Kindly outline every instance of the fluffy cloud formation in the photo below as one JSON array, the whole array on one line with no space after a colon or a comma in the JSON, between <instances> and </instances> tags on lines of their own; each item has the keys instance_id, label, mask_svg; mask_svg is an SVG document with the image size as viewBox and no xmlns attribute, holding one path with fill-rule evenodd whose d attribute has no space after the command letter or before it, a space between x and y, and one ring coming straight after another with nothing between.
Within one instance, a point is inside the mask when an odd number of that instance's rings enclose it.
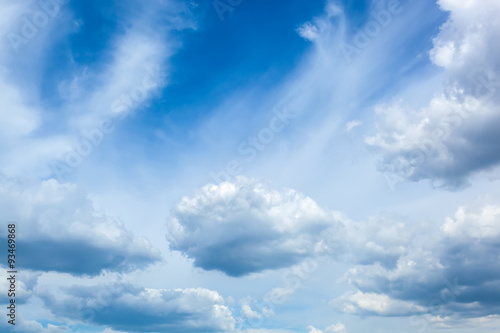
<instances>
[{"instance_id":1,"label":"fluffy cloud formation","mask_svg":"<svg viewBox=\"0 0 500 333\"><path fill-rule=\"evenodd\" d=\"M224 305L224 300L217 292L201 288L191 289L176 289L170 290L141 288L125 283L115 283L86 286L77 286L53 288L45 286L39 286L36 290L37 294L43 301L45 305L54 315L71 321L94 325L108 326L113 330L131 332L171 332L175 333L194 332L225 332L234 330L235 321L228 307Z\"/></svg>"},{"instance_id":2,"label":"fluffy cloud formation","mask_svg":"<svg viewBox=\"0 0 500 333\"><path fill-rule=\"evenodd\" d=\"M268 269L275 269L292 265L322 249L322 233L330 232L340 225L334 213L322 209L311 199L291 189L275 190L262 183L243 177L237 177L234 182L225 182L218 185L209 184L203 187L193 197L184 197L173 209L167 224L167 237L171 250L180 251L194 260L194 265L207 270L218 270L232 276L239 276Z\"/></svg>"},{"instance_id":3,"label":"fluffy cloud formation","mask_svg":"<svg viewBox=\"0 0 500 333\"><path fill-rule=\"evenodd\" d=\"M32 270L65 272L78 275L97 275L103 270L127 271L149 265L161 259L159 251L153 248L146 239L136 237L124 227L123 223L95 210L83 191L73 184L61 184L52 179L39 183L30 183L1 177L0 182L0 209L5 213L2 218L6 221L14 221L17 227L18 253L23 259L20 264L22 268ZM6 237L2 237L0 244L4 247Z\"/></svg>"},{"instance_id":4,"label":"fluffy cloud formation","mask_svg":"<svg viewBox=\"0 0 500 333\"><path fill-rule=\"evenodd\" d=\"M458 188L466 185L470 176L478 172L495 169L500 161L500 147L496 144L500 139L498 128L500 127L500 98L497 92L500 81L500 49L496 42L500 37L500 20L497 14L500 10L499 1L482 1L476 0L466 1L442 0L438 2L444 11L450 11L450 17L434 40L434 47L430 52L430 58L435 64L444 68L447 78L446 91L432 99L428 106L416 111L406 107L399 102L393 105L377 107L377 112L381 119L377 125L377 131L375 135L366 139L367 144L375 148L383 154L383 160L380 167L382 171L396 174L402 178L414 181L430 179L436 187Z\"/></svg>"},{"instance_id":5,"label":"fluffy cloud formation","mask_svg":"<svg viewBox=\"0 0 500 333\"><path fill-rule=\"evenodd\" d=\"M383 294L369 293L358 292L354 293L347 293L331 303L340 310L345 313L361 315L403 316L413 314L413 313L423 311L424 308L412 303L392 299L388 296Z\"/></svg>"},{"instance_id":6,"label":"fluffy cloud formation","mask_svg":"<svg viewBox=\"0 0 500 333\"><path fill-rule=\"evenodd\" d=\"M322 333L322 331L317 329L316 328L312 326L308 326L308 328L306 328L310 331L307 333Z\"/></svg>"},{"instance_id":7,"label":"fluffy cloud formation","mask_svg":"<svg viewBox=\"0 0 500 333\"><path fill-rule=\"evenodd\" d=\"M416 227L403 218L388 215L382 216L368 218L366 221L359 222L350 220L344 217L343 222L346 227L346 232L344 237L345 255L348 261L363 265L364 264L376 262L385 267L395 267L400 256L407 253L409 244L416 234Z\"/></svg>"},{"instance_id":8,"label":"fluffy cloud formation","mask_svg":"<svg viewBox=\"0 0 500 333\"><path fill-rule=\"evenodd\" d=\"M347 333L347 330L345 326L341 323L337 323L327 327L325 330L325 333Z\"/></svg>"},{"instance_id":9,"label":"fluffy cloud formation","mask_svg":"<svg viewBox=\"0 0 500 333\"><path fill-rule=\"evenodd\" d=\"M500 292L500 270L496 264L500 258L500 241L498 237L500 230L500 206L491 204L475 208L460 207L453 217L447 217L442 225L434 230L422 226L419 231L422 237L413 237L405 250L399 257L394 267L383 267L378 260L353 267L345 274L344 280L361 290L356 293L348 293L332 301L334 306L344 312L362 315L401 316L410 315L422 315L447 317L447 321L468 318L486 318L500 313Z\"/></svg>"},{"instance_id":10,"label":"fluffy cloud formation","mask_svg":"<svg viewBox=\"0 0 500 333\"><path fill-rule=\"evenodd\" d=\"M492 240L500 238L500 207L495 205L487 205L480 208L478 212L468 212L466 208L462 206L458 209L453 218L447 217L442 229L447 236L455 238L473 238L485 240Z\"/></svg>"},{"instance_id":11,"label":"fluffy cloud formation","mask_svg":"<svg viewBox=\"0 0 500 333\"><path fill-rule=\"evenodd\" d=\"M494 0L471 0L467 1L451 0L439 0L438 3L443 10L450 12L450 19L441 27L441 31L434 40L434 48L430 51L431 60L437 65L445 68L452 82L470 94L480 93L477 87L471 79L478 73L484 73L494 75L498 79L500 59L500 49L496 43L500 34L499 30L500 24L497 14L500 9L500 4Z\"/></svg>"},{"instance_id":12,"label":"fluffy cloud formation","mask_svg":"<svg viewBox=\"0 0 500 333\"><path fill-rule=\"evenodd\" d=\"M325 329L324 332L325 333L346 333L348 332L345 326L341 323L337 323L330 326ZM323 333L323 331L320 330L312 326L308 326L308 328L306 328L310 331L307 333Z\"/></svg>"}]
</instances>

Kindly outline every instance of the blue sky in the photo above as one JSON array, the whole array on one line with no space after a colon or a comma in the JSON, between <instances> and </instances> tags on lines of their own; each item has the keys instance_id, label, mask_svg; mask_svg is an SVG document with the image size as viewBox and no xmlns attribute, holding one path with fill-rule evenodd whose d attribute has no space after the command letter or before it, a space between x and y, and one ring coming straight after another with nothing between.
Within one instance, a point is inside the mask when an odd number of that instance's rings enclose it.
<instances>
[{"instance_id":1,"label":"blue sky","mask_svg":"<svg viewBox=\"0 0 500 333\"><path fill-rule=\"evenodd\" d=\"M7 247L7 224L17 224L17 326L0 321L2 332L87 332L108 333L157 332L326 333L389 332L496 332L500 324L500 271L499 135L500 7L497 0L262 1L236 0L206 1L202 0L100 1L51 0L11 2L0 0L0 98L0 243ZM2 280L0 301L4 309L9 302L7 278ZM7 255L0 270L7 277Z\"/></svg>"}]
</instances>

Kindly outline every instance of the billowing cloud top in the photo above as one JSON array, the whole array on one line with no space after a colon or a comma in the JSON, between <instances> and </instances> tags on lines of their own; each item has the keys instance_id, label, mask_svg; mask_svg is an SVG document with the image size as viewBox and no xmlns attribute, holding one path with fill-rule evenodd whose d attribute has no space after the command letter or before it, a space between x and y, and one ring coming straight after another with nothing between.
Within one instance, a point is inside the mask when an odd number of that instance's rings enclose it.
<instances>
[{"instance_id":1,"label":"billowing cloud top","mask_svg":"<svg viewBox=\"0 0 500 333\"><path fill-rule=\"evenodd\" d=\"M268 269L274 269L290 266L313 254L321 245L321 233L340 225L334 213L321 208L310 198L291 189L275 190L262 183L241 176L230 182L225 182L218 185L208 184L191 197L185 197L172 209L172 215L167 224L168 233L167 238L172 250L180 251L194 260L194 265L207 270L218 270L232 276L239 276Z\"/></svg>"},{"instance_id":2,"label":"billowing cloud top","mask_svg":"<svg viewBox=\"0 0 500 333\"><path fill-rule=\"evenodd\" d=\"M496 42L500 39L500 20L498 16L500 5L499 1L466 1L442 0L438 2L443 9L450 12L450 17L434 40L434 47L430 52L430 57L434 64L443 67L448 78L448 82L443 93L433 98L428 106L416 111L398 102L392 105L378 106L377 111L381 118L376 135L365 139L368 144L379 149L383 154L382 170L396 174L406 179L414 181L429 179L437 186L449 188L460 188L467 184L471 175L497 167L500 162L499 134L500 120L500 98L498 92L500 77L500 48Z\"/></svg>"}]
</instances>

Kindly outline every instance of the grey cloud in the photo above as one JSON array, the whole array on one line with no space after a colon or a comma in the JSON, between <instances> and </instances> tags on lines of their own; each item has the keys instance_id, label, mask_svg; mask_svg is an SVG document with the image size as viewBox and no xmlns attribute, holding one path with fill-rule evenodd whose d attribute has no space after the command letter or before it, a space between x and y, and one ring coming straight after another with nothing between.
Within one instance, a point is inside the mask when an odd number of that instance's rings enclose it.
<instances>
[{"instance_id":1,"label":"grey cloud","mask_svg":"<svg viewBox=\"0 0 500 333\"><path fill-rule=\"evenodd\" d=\"M188 332L228 332L233 330L235 322L228 307L224 305L224 300L217 292L201 288L193 289L145 289L121 282L112 284L87 286L77 286L53 288L46 286L39 286L36 291L38 296L42 299L45 305L52 313L60 318L92 325L107 326L114 330L132 332L171 332L175 333Z\"/></svg>"},{"instance_id":2,"label":"grey cloud","mask_svg":"<svg viewBox=\"0 0 500 333\"><path fill-rule=\"evenodd\" d=\"M122 222L95 210L83 191L74 184L61 184L52 179L39 183L22 182L18 180L0 178L0 208L6 213L3 218L16 224L17 234L17 249L19 257L24 259L19 261L18 267L22 269L63 272L79 275L97 275L103 270L124 272L147 266L161 260L160 252L153 248L146 239L137 237L125 228ZM0 246L5 246L5 237L1 237Z\"/></svg>"},{"instance_id":3,"label":"grey cloud","mask_svg":"<svg viewBox=\"0 0 500 333\"><path fill-rule=\"evenodd\" d=\"M460 207L453 217L448 217L438 230L431 230L421 225L419 233L429 239L424 241L417 237L411 240L394 267L384 267L376 261L352 267L343 278L361 291L356 297L349 295L338 298L333 302L340 310L365 315L416 315L428 313L456 318L474 318L500 314L500 306L498 288L500 284L500 269L497 264L500 257L500 207L496 205L484 205L478 208L470 208ZM382 309L374 305L368 308L364 306L379 298L386 298L386 302L406 302L408 311L399 313L392 308Z\"/></svg>"}]
</instances>

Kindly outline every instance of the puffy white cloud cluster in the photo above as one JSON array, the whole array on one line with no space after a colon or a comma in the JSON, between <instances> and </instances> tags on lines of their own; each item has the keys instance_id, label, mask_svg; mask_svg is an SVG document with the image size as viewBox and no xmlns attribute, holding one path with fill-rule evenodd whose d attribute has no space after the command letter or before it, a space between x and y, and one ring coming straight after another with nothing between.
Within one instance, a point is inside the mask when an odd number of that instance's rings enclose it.
<instances>
[{"instance_id":1,"label":"puffy white cloud cluster","mask_svg":"<svg viewBox=\"0 0 500 333\"><path fill-rule=\"evenodd\" d=\"M171 249L181 251L194 260L195 265L207 270L217 269L229 275L237 276L269 269L292 266L304 258L313 256L318 249L336 250L333 257L355 264L346 273L342 280L357 288L358 292L348 292L330 302L339 311L357 315L404 316L428 314L449 316L455 321L468 317L477 318L490 316L498 312L498 305L492 304L492 295L498 295L500 270L490 264L498 260L500 213L499 205L482 203L479 208L460 207L453 217L448 217L440 224L411 221L401 217L384 215L361 222L352 221L343 215L321 209L310 199L292 190L274 190L255 180L242 177L232 182L204 186L191 197L184 197L174 208L167 226ZM241 312L248 318L259 318L260 314L244 303ZM266 298L275 293L285 296L295 293L295 289L275 288ZM439 311L434 311L432 302L437 299Z\"/></svg>"},{"instance_id":2,"label":"puffy white cloud cluster","mask_svg":"<svg viewBox=\"0 0 500 333\"><path fill-rule=\"evenodd\" d=\"M450 237L462 239L472 238L484 240L494 240L500 238L500 206L490 204L479 208L478 211L468 212L466 207L460 206L453 218L451 217L447 217L442 229L445 234Z\"/></svg>"},{"instance_id":3,"label":"puffy white cloud cluster","mask_svg":"<svg viewBox=\"0 0 500 333\"><path fill-rule=\"evenodd\" d=\"M171 250L180 251L194 260L194 265L207 270L218 270L234 277L260 271L290 266L313 254L317 251L323 251L323 236L342 225L334 213L321 208L310 198L291 189L275 190L262 183L241 176L232 182L225 182L218 185L209 184L200 189L195 195L183 198L173 209L167 224L167 237Z\"/></svg>"},{"instance_id":4,"label":"puffy white cloud cluster","mask_svg":"<svg viewBox=\"0 0 500 333\"><path fill-rule=\"evenodd\" d=\"M481 1L477 0L465 1L443 0L438 1L443 10L450 12L450 16L433 42L435 47L430 51L430 58L437 65L443 67L447 80L444 92L433 98L427 106L415 111L399 102L392 105L378 107L379 120L375 135L366 139L367 144L382 152L383 160L380 167L382 171L396 174L405 179L415 181L430 179L436 187L458 188L467 184L469 178L475 173L495 169L500 161L500 147L496 144L500 139L500 98L498 92L500 85L500 48L497 42L500 37L500 20L498 16L500 5L497 1Z\"/></svg>"},{"instance_id":5,"label":"puffy white cloud cluster","mask_svg":"<svg viewBox=\"0 0 500 333\"><path fill-rule=\"evenodd\" d=\"M466 1L452 0L438 0L441 9L450 13L450 18L441 28L440 32L434 40L434 47L430 53L431 60L437 65L446 69L452 83L456 83L457 87L465 90L465 92L472 95L481 93L480 89L473 80L474 75L481 73L493 76L494 80L498 80L500 57L500 48L497 42L500 35L500 22L498 15L500 4L494 0L470 0Z\"/></svg>"}]
</instances>

